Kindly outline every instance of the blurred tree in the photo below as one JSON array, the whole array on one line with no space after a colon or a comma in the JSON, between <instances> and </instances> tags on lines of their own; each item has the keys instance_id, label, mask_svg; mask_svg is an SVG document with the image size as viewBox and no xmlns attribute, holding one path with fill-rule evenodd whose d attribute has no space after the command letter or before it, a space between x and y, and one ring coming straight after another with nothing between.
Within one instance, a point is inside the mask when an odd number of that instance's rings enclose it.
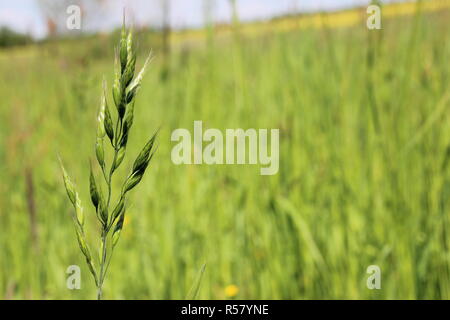
<instances>
[{"instance_id":1,"label":"blurred tree","mask_svg":"<svg viewBox=\"0 0 450 320\"><path fill-rule=\"evenodd\" d=\"M207 35L208 45L211 47L214 36L214 19L213 15L215 6L216 5L215 0L203 0L203 4L204 24L205 28L207 31Z\"/></svg>"},{"instance_id":2,"label":"blurred tree","mask_svg":"<svg viewBox=\"0 0 450 320\"><path fill-rule=\"evenodd\" d=\"M163 66L161 70L161 80L165 80L169 77L170 63L170 57L169 57L171 49L170 46L171 28L170 13L171 5L170 0L160 0L161 12L161 26L162 48Z\"/></svg>"},{"instance_id":3,"label":"blurred tree","mask_svg":"<svg viewBox=\"0 0 450 320\"><path fill-rule=\"evenodd\" d=\"M213 0L203 0L203 5L204 23L205 27L211 27L213 24L213 13L215 5L215 1Z\"/></svg>"},{"instance_id":4,"label":"blurred tree","mask_svg":"<svg viewBox=\"0 0 450 320\"><path fill-rule=\"evenodd\" d=\"M232 19L232 23L234 27L237 27L239 23L238 9L237 5L237 1L235 0L229 0L230 8L231 6Z\"/></svg>"},{"instance_id":5,"label":"blurred tree","mask_svg":"<svg viewBox=\"0 0 450 320\"><path fill-rule=\"evenodd\" d=\"M235 41L240 41L240 34L239 30L240 28L240 24L238 10L238 5L236 0L229 0L229 3L231 12L231 16L232 24L231 22L233 32L233 36Z\"/></svg>"},{"instance_id":6,"label":"blurred tree","mask_svg":"<svg viewBox=\"0 0 450 320\"><path fill-rule=\"evenodd\" d=\"M170 36L171 32L170 15L170 0L160 0L161 4L162 12L162 32L163 54L167 57L170 53Z\"/></svg>"},{"instance_id":7,"label":"blurred tree","mask_svg":"<svg viewBox=\"0 0 450 320\"><path fill-rule=\"evenodd\" d=\"M299 9L298 0L291 0L289 11L290 14L295 14L297 13Z\"/></svg>"},{"instance_id":8,"label":"blurred tree","mask_svg":"<svg viewBox=\"0 0 450 320\"><path fill-rule=\"evenodd\" d=\"M7 47L11 46L24 45L32 42L32 38L30 36L15 32L10 29L6 27L2 27L1 29L0 27L0 47Z\"/></svg>"}]
</instances>

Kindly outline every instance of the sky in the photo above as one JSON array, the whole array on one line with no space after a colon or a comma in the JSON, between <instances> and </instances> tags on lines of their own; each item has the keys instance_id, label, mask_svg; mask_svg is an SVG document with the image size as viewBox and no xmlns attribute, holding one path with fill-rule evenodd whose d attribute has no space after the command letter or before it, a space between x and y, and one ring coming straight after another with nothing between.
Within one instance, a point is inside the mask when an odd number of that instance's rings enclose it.
<instances>
[{"instance_id":1,"label":"sky","mask_svg":"<svg viewBox=\"0 0 450 320\"><path fill-rule=\"evenodd\" d=\"M90 18L82 19L82 29L89 31L107 31L121 25L123 7L127 9L127 17L132 17L133 22L137 25L158 25L161 21L161 11L160 6L161 0L104 0L101 9L95 9L95 12L90 12ZM237 0L239 19L246 20L264 19L287 13L302 12L311 12L323 10L334 10L347 7L368 5L369 0ZM38 4L39 0L2 0L0 4L0 26L7 26L17 31L30 34L36 38L46 37L47 29L44 17ZM171 5L170 16L170 23L175 28L198 27L202 26L204 22L204 4L208 1L214 1L214 7L212 15L215 22L229 22L231 17L231 12L228 0L170 0Z\"/></svg>"}]
</instances>

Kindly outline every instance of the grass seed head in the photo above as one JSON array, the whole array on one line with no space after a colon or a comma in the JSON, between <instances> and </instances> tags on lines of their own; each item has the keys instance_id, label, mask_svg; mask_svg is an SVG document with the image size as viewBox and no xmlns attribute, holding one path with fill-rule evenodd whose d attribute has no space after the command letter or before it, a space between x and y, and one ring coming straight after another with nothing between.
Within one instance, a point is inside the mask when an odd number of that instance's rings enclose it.
<instances>
[{"instance_id":1,"label":"grass seed head","mask_svg":"<svg viewBox=\"0 0 450 320\"><path fill-rule=\"evenodd\" d=\"M105 164L104 159L104 148L103 139L99 138L97 138L96 143L96 157L100 167L104 168Z\"/></svg>"},{"instance_id":2,"label":"grass seed head","mask_svg":"<svg viewBox=\"0 0 450 320\"><path fill-rule=\"evenodd\" d=\"M74 216L77 238L80 248L86 259L90 270L94 277L97 287L99 300L102 296L102 286L106 273L108 258L118 241L124 224L126 193L135 187L141 180L154 154L154 144L157 136L156 132L149 140L135 161L131 172L122 187L119 200L110 216L109 212L112 189L112 178L115 171L121 164L125 157L129 133L133 123L135 101L136 95L141 85L142 79L150 61L151 55L147 58L142 68L135 78L136 53L133 47L133 39L132 32L127 33L123 26L120 42L115 54L115 73L112 94L117 111L117 115L115 125L107 101L106 81L103 81L103 90L100 107L97 119L97 133L95 149L97 161L102 170L103 176L108 189L107 196L103 196L100 186L93 173L92 164L90 168L89 187L91 200L95 208L98 219L102 225L100 252L100 270L97 272L92 261L91 254L84 233L84 215L80 200L72 182L61 163L65 186L70 200L75 207L76 214ZM113 148L114 156L108 175L106 168L104 141L106 134L110 140ZM112 229L112 237L107 236ZM107 244L112 240L112 245Z\"/></svg>"},{"instance_id":3,"label":"grass seed head","mask_svg":"<svg viewBox=\"0 0 450 320\"><path fill-rule=\"evenodd\" d=\"M96 210L98 210L98 208L100 201L101 197L96 183L94 175L92 170L92 166L90 166L90 194L92 202Z\"/></svg>"},{"instance_id":4,"label":"grass seed head","mask_svg":"<svg viewBox=\"0 0 450 320\"><path fill-rule=\"evenodd\" d=\"M90 250L86 242L84 234L82 229L80 228L76 228L76 232L77 238L80 248L82 252L85 256L88 261L90 261L92 260Z\"/></svg>"},{"instance_id":5,"label":"grass seed head","mask_svg":"<svg viewBox=\"0 0 450 320\"><path fill-rule=\"evenodd\" d=\"M121 71L122 75L125 71L127 63L128 57L127 42L127 38L125 28L122 28L121 38L120 43L120 57Z\"/></svg>"},{"instance_id":6,"label":"grass seed head","mask_svg":"<svg viewBox=\"0 0 450 320\"><path fill-rule=\"evenodd\" d=\"M121 197L121 198L119 202L113 211L112 216L113 221L115 221L119 216L121 214L125 207L125 202L124 197Z\"/></svg>"},{"instance_id":7,"label":"grass seed head","mask_svg":"<svg viewBox=\"0 0 450 320\"><path fill-rule=\"evenodd\" d=\"M105 104L105 122L104 120L105 129L106 133L111 141L112 142L114 138L114 134L113 123L109 109L107 104Z\"/></svg>"},{"instance_id":8,"label":"grass seed head","mask_svg":"<svg viewBox=\"0 0 450 320\"><path fill-rule=\"evenodd\" d=\"M144 147L141 152L136 159L133 165L133 170L132 168L133 173L135 173L142 169L146 164L149 160L152 149L157 136L157 131L150 139Z\"/></svg>"},{"instance_id":9,"label":"grass seed head","mask_svg":"<svg viewBox=\"0 0 450 320\"><path fill-rule=\"evenodd\" d=\"M75 206L76 216L78 223L82 226L84 226L84 215L83 208L81 204L81 200L79 198L78 194L76 194L76 201Z\"/></svg>"},{"instance_id":10,"label":"grass seed head","mask_svg":"<svg viewBox=\"0 0 450 320\"><path fill-rule=\"evenodd\" d=\"M120 166L124 159L125 155L126 148L125 147L121 147L118 152L116 157L114 160L112 167L112 172L113 172Z\"/></svg>"},{"instance_id":11,"label":"grass seed head","mask_svg":"<svg viewBox=\"0 0 450 320\"><path fill-rule=\"evenodd\" d=\"M123 227L124 220L125 214L125 210L122 210L122 212L119 217L113 232L112 238L113 244L112 242L113 247L115 247L119 239L121 231Z\"/></svg>"},{"instance_id":12,"label":"grass seed head","mask_svg":"<svg viewBox=\"0 0 450 320\"><path fill-rule=\"evenodd\" d=\"M76 201L76 192L73 184L64 167L62 163L61 159L59 159L60 165L63 175L63 179L66 191L70 200L73 205L75 205Z\"/></svg>"}]
</instances>

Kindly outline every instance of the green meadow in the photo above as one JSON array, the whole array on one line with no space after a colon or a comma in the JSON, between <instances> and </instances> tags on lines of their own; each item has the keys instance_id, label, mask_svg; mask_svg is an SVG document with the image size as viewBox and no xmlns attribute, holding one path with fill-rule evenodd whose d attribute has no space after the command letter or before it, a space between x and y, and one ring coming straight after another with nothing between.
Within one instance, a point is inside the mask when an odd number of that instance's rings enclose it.
<instances>
[{"instance_id":1,"label":"green meadow","mask_svg":"<svg viewBox=\"0 0 450 320\"><path fill-rule=\"evenodd\" d=\"M364 22L345 28L308 28L251 35L241 32L238 24L227 37L218 37L210 29L200 41L176 41L166 58L153 34L139 33L138 67L142 65L147 52L152 48L155 56L136 99L135 121L128 145L127 156L112 183L117 191L145 142L159 126L158 149L141 183L132 191L124 225L104 287L104 299L184 299L206 263L198 298L204 299L450 299L450 10L426 14L418 9L414 15L383 20L383 30L368 31ZM115 46L119 34L78 39L60 40L0 51L0 299L96 299L96 289L76 240L71 213L58 162L58 153L75 182L85 209L88 241L92 251L99 247L97 233L99 226L89 196L89 159L95 159L96 120L104 77L112 88ZM204 128L280 129L279 170L276 175L260 176L260 165L175 165L171 159L171 133L178 128L193 129L194 120L202 120ZM381 290L368 290L366 268L372 264L381 267ZM68 290L66 269L71 265L81 266L81 290Z\"/></svg>"}]
</instances>

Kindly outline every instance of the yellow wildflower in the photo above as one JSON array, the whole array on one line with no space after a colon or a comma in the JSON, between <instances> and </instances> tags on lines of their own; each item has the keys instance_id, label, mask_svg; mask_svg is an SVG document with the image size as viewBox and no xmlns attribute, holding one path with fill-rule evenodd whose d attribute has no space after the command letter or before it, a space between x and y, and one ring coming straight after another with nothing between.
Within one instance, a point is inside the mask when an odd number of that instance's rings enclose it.
<instances>
[{"instance_id":1,"label":"yellow wildflower","mask_svg":"<svg viewBox=\"0 0 450 320\"><path fill-rule=\"evenodd\" d=\"M239 292L239 288L235 285L233 284L225 287L225 294L227 297L232 298L236 296Z\"/></svg>"}]
</instances>

